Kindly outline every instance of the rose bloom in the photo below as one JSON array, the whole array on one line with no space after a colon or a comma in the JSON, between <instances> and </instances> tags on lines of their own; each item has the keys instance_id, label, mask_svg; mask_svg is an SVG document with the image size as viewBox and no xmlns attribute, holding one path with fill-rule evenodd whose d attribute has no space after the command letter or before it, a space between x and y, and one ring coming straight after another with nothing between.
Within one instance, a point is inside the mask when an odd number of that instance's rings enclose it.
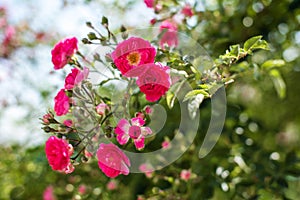
<instances>
[{"instance_id":1,"label":"rose bloom","mask_svg":"<svg viewBox=\"0 0 300 200\"><path fill-rule=\"evenodd\" d=\"M51 52L52 58L52 62L54 65L54 69L57 70L63 68L70 60L74 53L78 50L78 45L77 47L78 42L76 38L74 37L72 38L67 38L57 43Z\"/></svg>"},{"instance_id":2,"label":"rose bloom","mask_svg":"<svg viewBox=\"0 0 300 200\"><path fill-rule=\"evenodd\" d=\"M144 2L148 8L153 8L155 3L155 0L144 0Z\"/></svg>"},{"instance_id":3,"label":"rose bloom","mask_svg":"<svg viewBox=\"0 0 300 200\"><path fill-rule=\"evenodd\" d=\"M84 195L86 193L87 189L85 185L83 184L81 184L78 189L79 194Z\"/></svg>"},{"instance_id":4,"label":"rose bloom","mask_svg":"<svg viewBox=\"0 0 300 200\"><path fill-rule=\"evenodd\" d=\"M163 144L161 144L163 149L168 149L170 146L170 142L166 140L161 143Z\"/></svg>"},{"instance_id":5,"label":"rose bloom","mask_svg":"<svg viewBox=\"0 0 300 200\"><path fill-rule=\"evenodd\" d=\"M56 198L53 191L53 187L51 186L49 186L44 190L43 195L43 200L56 200Z\"/></svg>"},{"instance_id":6,"label":"rose bloom","mask_svg":"<svg viewBox=\"0 0 300 200\"><path fill-rule=\"evenodd\" d=\"M68 144L66 140L58 138L54 136L51 136L46 142L45 148L46 156L48 160L49 164L52 168L53 170L62 171L60 172L70 173L73 171L73 167L71 163L70 162L70 157L73 153L73 149L72 145Z\"/></svg>"},{"instance_id":7,"label":"rose bloom","mask_svg":"<svg viewBox=\"0 0 300 200\"><path fill-rule=\"evenodd\" d=\"M156 52L155 48L151 46L150 42L147 41L141 38L133 37L130 38L118 44L118 45L111 55L112 58L114 63L124 76L130 77L130 76L127 72L136 67L143 64L149 63L153 63L155 59L156 53Z\"/></svg>"},{"instance_id":8,"label":"rose bloom","mask_svg":"<svg viewBox=\"0 0 300 200\"><path fill-rule=\"evenodd\" d=\"M16 31L14 27L12 26L7 26L5 30L4 37L2 45L9 45L11 42L16 33Z\"/></svg>"},{"instance_id":9,"label":"rose bloom","mask_svg":"<svg viewBox=\"0 0 300 200\"><path fill-rule=\"evenodd\" d=\"M99 167L105 175L111 178L117 177L117 176L121 174L128 175L129 173L130 161L127 156L123 153L121 149L120 149L115 145L111 143L109 144L100 143L99 148L96 153L98 160L98 165Z\"/></svg>"},{"instance_id":10,"label":"rose bloom","mask_svg":"<svg viewBox=\"0 0 300 200\"><path fill-rule=\"evenodd\" d=\"M113 190L117 189L118 183L116 180L110 180L107 184L106 186L108 190Z\"/></svg>"},{"instance_id":11,"label":"rose bloom","mask_svg":"<svg viewBox=\"0 0 300 200\"><path fill-rule=\"evenodd\" d=\"M131 119L130 124L126 119L122 119L118 122L117 126L114 130L117 136L117 141L122 145L126 144L128 141L130 137L134 142L135 147L139 150L143 149L145 145L145 137L150 134L152 134L152 130L148 127L142 127L145 123L144 119L139 117L136 117Z\"/></svg>"},{"instance_id":12,"label":"rose bloom","mask_svg":"<svg viewBox=\"0 0 300 200\"><path fill-rule=\"evenodd\" d=\"M159 63L156 64L152 63L150 64L146 64L138 67L130 72L130 74L138 76L138 78L136 82L140 89L140 91L146 95L146 99L151 102L154 102L160 99L162 95L163 95L167 92L170 87L171 83L171 79L169 73L170 70L168 66L163 66Z\"/></svg>"},{"instance_id":13,"label":"rose bloom","mask_svg":"<svg viewBox=\"0 0 300 200\"><path fill-rule=\"evenodd\" d=\"M191 175L191 170L187 170L185 169L181 171L180 176L181 179L187 181L190 179Z\"/></svg>"},{"instance_id":14,"label":"rose bloom","mask_svg":"<svg viewBox=\"0 0 300 200\"><path fill-rule=\"evenodd\" d=\"M182 10L181 13L187 17L192 17L193 16L193 12L191 6L188 4L186 5L185 6Z\"/></svg>"},{"instance_id":15,"label":"rose bloom","mask_svg":"<svg viewBox=\"0 0 300 200\"><path fill-rule=\"evenodd\" d=\"M177 24L171 22L167 20L165 20L165 22L164 20L160 26L160 32L164 32L161 38L159 43L160 45L160 47L164 49L164 46L165 44L169 46L170 47L177 47L178 45Z\"/></svg>"},{"instance_id":16,"label":"rose bloom","mask_svg":"<svg viewBox=\"0 0 300 200\"><path fill-rule=\"evenodd\" d=\"M65 93L64 89L61 89L58 93L54 99L54 110L57 116L61 116L67 114L67 113L69 110L70 106L69 102L69 98Z\"/></svg>"},{"instance_id":17,"label":"rose bloom","mask_svg":"<svg viewBox=\"0 0 300 200\"><path fill-rule=\"evenodd\" d=\"M65 89L70 90L72 90L73 89L75 85L77 85L83 81L83 80L87 78L89 71L89 69L85 67L84 67L83 71L78 70L80 69L74 68L72 69L71 73L68 74L65 80Z\"/></svg>"},{"instance_id":18,"label":"rose bloom","mask_svg":"<svg viewBox=\"0 0 300 200\"><path fill-rule=\"evenodd\" d=\"M64 120L63 124L68 127L72 127L73 123L73 121L71 120Z\"/></svg>"}]
</instances>

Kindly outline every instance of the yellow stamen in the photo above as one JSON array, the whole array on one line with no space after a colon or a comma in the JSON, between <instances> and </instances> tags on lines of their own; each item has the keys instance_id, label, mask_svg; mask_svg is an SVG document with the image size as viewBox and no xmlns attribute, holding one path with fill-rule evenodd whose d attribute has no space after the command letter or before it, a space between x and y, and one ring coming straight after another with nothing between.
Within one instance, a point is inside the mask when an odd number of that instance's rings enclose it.
<instances>
[{"instance_id":1,"label":"yellow stamen","mask_svg":"<svg viewBox=\"0 0 300 200\"><path fill-rule=\"evenodd\" d=\"M128 54L126 58L127 58L129 64L135 66L139 64L141 57L139 53L137 52L132 52Z\"/></svg>"}]
</instances>

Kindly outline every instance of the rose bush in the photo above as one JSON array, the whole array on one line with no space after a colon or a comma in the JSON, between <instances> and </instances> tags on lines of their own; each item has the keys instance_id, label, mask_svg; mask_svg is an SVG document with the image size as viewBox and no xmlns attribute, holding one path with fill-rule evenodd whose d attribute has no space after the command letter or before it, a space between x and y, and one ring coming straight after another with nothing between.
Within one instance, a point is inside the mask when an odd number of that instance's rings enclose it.
<instances>
[{"instance_id":1,"label":"rose bush","mask_svg":"<svg viewBox=\"0 0 300 200\"><path fill-rule=\"evenodd\" d=\"M219 56L214 60L207 59L199 49L189 48L194 40L185 40L180 31L184 30L192 33L193 27L189 26L187 20L200 15L193 6L188 4L176 5L177 13L170 12L168 17L164 12L167 6L159 1L145 1L148 7L152 7L157 14L161 12L164 17L158 16L151 21L152 26L158 25L153 38L138 37L136 33L131 36L131 32L122 25L121 34L117 34L109 29L108 18L102 17L102 23L107 35L100 33L89 21L86 25L94 31L81 40L85 44L109 47L107 51L93 52L92 58L85 56L76 49L76 55L72 51L72 56L67 57L68 63L71 67L71 73L66 76L65 86L56 97L54 110L57 116L51 115L51 111L43 120L44 130L69 141L75 149L74 154L70 159L72 163L88 163L96 156L98 162L98 166L105 176L112 178L131 173L142 173L155 184L160 181L164 181L173 186L174 194L185 192L176 190L177 185L200 181L200 177L195 174L193 167L188 161L168 174L161 175L156 171L164 166L160 163L168 163L168 159L189 145L185 142L190 138L188 131L181 127L180 120L191 121L198 116L198 110L202 102L219 94L221 88L225 88L244 72L253 70L244 62L259 49L268 50L268 44L258 35L245 41L243 45L233 45L223 54ZM164 120L164 113L157 108L165 108L174 121ZM143 158L135 155L149 155L156 151L160 152L154 157ZM195 153L195 144L191 143L191 152ZM158 190L157 195L164 196L164 191ZM213 116L218 116L223 113L213 112ZM217 137L208 139L215 142ZM64 121L73 118L71 123ZM184 113L182 108L186 109L188 113ZM95 73L99 78L95 79ZM56 117L66 115L62 118ZM81 66L86 66L87 70ZM153 193L157 192L153 188Z\"/></svg>"}]
</instances>

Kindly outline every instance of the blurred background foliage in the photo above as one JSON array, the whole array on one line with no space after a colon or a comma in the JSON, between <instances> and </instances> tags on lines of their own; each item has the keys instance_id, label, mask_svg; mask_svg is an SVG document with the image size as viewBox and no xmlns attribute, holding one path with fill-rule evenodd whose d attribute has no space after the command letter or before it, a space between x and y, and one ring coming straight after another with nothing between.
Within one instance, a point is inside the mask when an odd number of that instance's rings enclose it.
<instances>
[{"instance_id":1,"label":"blurred background foliage","mask_svg":"<svg viewBox=\"0 0 300 200\"><path fill-rule=\"evenodd\" d=\"M0 171L0 199L41 199L44 191L49 185L53 186L57 199L135 199L139 198L160 199L256 199L264 200L273 199L298 199L300 195L300 106L300 72L300 0L215 0L211 1L199 1L204 9L198 12L195 26L187 30L210 54L215 59L233 44L242 43L252 36L260 35L270 43L270 51L257 51L254 56L245 58L237 64L250 66L227 89L227 115L224 129L218 142L211 152L203 159L198 159L198 152L204 138L210 118L210 100L205 100L200 107L201 119L199 132L192 146L182 157L171 165L159 171L154 172L151 179L142 174L132 174L117 178L117 187L113 191L107 188L108 178L101 173L94 159L89 165L76 166L76 171L69 175L62 175L51 170L45 157L43 145L37 145L26 148L17 144L7 144L0 147L1 154ZM62 13L65 7L74 4L82 5L91 4L115 9L114 12L125 12L138 1L116 2L110 3L99 0L89 0L83 1L63 0ZM272 76L268 75L269 71L263 71L259 70L264 62L270 59L280 59L284 61L283 65L278 66ZM192 179L185 181L180 179L180 173L182 169L192 169ZM52 91L39 91L41 96L48 96ZM19 48L29 44L25 42L10 47ZM31 29L26 29L21 35L26 38ZM5 54L0 62L9 59L9 55ZM81 186L85 187L85 193L78 191ZM0 114L10 106L2 106ZM37 38L33 43L37 45L41 41ZM161 144L155 144L152 148L158 148ZM52 42L51 36L46 41ZM126 25L126 18L122 23ZM35 48L33 44L30 48Z\"/></svg>"}]
</instances>

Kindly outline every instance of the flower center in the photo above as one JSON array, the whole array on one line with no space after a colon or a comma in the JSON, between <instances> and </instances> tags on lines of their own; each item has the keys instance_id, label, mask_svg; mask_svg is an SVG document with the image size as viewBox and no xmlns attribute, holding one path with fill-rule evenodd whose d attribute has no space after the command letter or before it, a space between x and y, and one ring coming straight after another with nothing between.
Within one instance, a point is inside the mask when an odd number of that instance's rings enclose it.
<instances>
[{"instance_id":1,"label":"flower center","mask_svg":"<svg viewBox=\"0 0 300 200\"><path fill-rule=\"evenodd\" d=\"M141 128L138 126L131 126L129 129L129 136L133 139L137 139L141 134Z\"/></svg>"},{"instance_id":2,"label":"flower center","mask_svg":"<svg viewBox=\"0 0 300 200\"><path fill-rule=\"evenodd\" d=\"M139 53L137 52L132 52L128 54L127 57L128 62L130 65L134 65L135 66L139 64L141 57Z\"/></svg>"}]
</instances>

